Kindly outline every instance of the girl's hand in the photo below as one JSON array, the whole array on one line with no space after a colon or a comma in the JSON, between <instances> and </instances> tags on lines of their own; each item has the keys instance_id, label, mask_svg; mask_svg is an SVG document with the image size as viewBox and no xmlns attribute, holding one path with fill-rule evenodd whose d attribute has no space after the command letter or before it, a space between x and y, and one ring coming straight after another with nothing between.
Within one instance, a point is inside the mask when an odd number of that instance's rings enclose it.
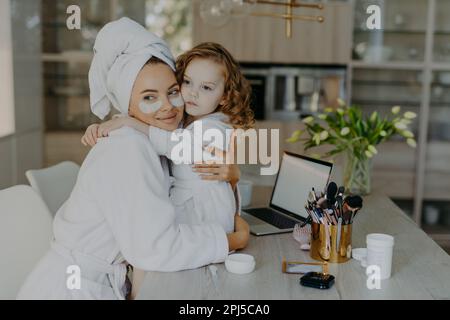
<instances>
[{"instance_id":1,"label":"girl's hand","mask_svg":"<svg viewBox=\"0 0 450 320\"><path fill-rule=\"evenodd\" d=\"M97 142L97 140L99 124L93 124L89 126L88 127L85 133L81 139L81 143L85 146L89 145L89 146L93 147Z\"/></svg>"},{"instance_id":2,"label":"girl's hand","mask_svg":"<svg viewBox=\"0 0 450 320\"><path fill-rule=\"evenodd\" d=\"M100 125L98 129L97 136L98 137L107 137L111 131L118 129L128 124L130 118L126 117L116 117L101 124Z\"/></svg>"}]
</instances>

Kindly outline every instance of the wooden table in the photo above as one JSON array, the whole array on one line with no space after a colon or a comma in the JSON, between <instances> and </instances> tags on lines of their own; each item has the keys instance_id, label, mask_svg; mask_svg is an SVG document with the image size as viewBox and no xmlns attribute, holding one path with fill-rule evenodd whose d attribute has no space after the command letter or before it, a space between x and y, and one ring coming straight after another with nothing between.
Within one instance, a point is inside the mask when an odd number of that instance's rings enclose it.
<instances>
[{"instance_id":1,"label":"wooden table","mask_svg":"<svg viewBox=\"0 0 450 320\"><path fill-rule=\"evenodd\" d=\"M393 258L392 275L390 279L381 281L381 289L368 290L366 282L365 268L361 267L359 262L354 260L341 264L330 264L330 273L336 277L335 285L329 290L321 290L299 286L299 275L281 273L281 261L284 256L287 260L306 261L313 261L309 256L309 252L301 251L297 242L293 239L292 234L273 235L260 237L251 236L249 246L241 252L252 254L256 260L256 268L253 273L245 275L232 274L226 271L224 264L216 264L217 276L213 277L209 267L171 273L148 272L136 299L248 299L252 300L263 299L450 299L450 256L443 250L387 197L376 193L364 198L364 206L356 218L353 228L353 248L365 247L365 236L369 233L385 233L393 235L395 239ZM266 203L270 195L270 187L254 187L252 203L258 205Z\"/></svg>"}]
</instances>

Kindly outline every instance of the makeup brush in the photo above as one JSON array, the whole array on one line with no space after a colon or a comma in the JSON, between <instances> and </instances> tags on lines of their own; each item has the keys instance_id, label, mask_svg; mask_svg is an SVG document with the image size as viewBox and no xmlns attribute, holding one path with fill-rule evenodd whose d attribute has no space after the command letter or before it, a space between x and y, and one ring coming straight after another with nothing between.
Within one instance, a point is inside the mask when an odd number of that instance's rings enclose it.
<instances>
[{"instance_id":1,"label":"makeup brush","mask_svg":"<svg viewBox=\"0 0 450 320\"><path fill-rule=\"evenodd\" d=\"M349 207L356 209L357 208L362 208L363 203L363 199L360 196L356 195L352 195L354 196L349 196L345 198L345 202L347 203Z\"/></svg>"},{"instance_id":2,"label":"makeup brush","mask_svg":"<svg viewBox=\"0 0 450 320\"><path fill-rule=\"evenodd\" d=\"M321 197L321 193L320 192L316 192L314 187L312 187L312 190L315 196L316 200L316 201Z\"/></svg>"},{"instance_id":3,"label":"makeup brush","mask_svg":"<svg viewBox=\"0 0 450 320\"><path fill-rule=\"evenodd\" d=\"M361 209L356 209L353 213L351 217L350 223L352 224L354 219L356 215L359 211Z\"/></svg>"},{"instance_id":4,"label":"makeup brush","mask_svg":"<svg viewBox=\"0 0 450 320\"><path fill-rule=\"evenodd\" d=\"M336 196L338 189L337 184L334 182L330 182L327 187L326 193L326 197L328 201L328 208L331 208L332 206L336 201Z\"/></svg>"},{"instance_id":5,"label":"makeup brush","mask_svg":"<svg viewBox=\"0 0 450 320\"><path fill-rule=\"evenodd\" d=\"M308 201L311 203L309 204L313 204L317 201L314 191L310 191L308 195Z\"/></svg>"},{"instance_id":6,"label":"makeup brush","mask_svg":"<svg viewBox=\"0 0 450 320\"><path fill-rule=\"evenodd\" d=\"M344 221L346 221L346 224L352 223L354 215L356 214L356 212L362 208L363 201L361 197L356 195L352 196L345 197L343 209L344 213Z\"/></svg>"},{"instance_id":7,"label":"makeup brush","mask_svg":"<svg viewBox=\"0 0 450 320\"><path fill-rule=\"evenodd\" d=\"M307 225L307 224L311 224L311 223L313 220L311 215L309 215L307 219L299 226L302 227L303 227Z\"/></svg>"},{"instance_id":8,"label":"makeup brush","mask_svg":"<svg viewBox=\"0 0 450 320\"><path fill-rule=\"evenodd\" d=\"M342 211L343 199L343 195L345 191L345 188L342 186L340 186L338 190L338 194L336 197L336 202L335 207L336 205L337 211L339 216L342 216Z\"/></svg>"},{"instance_id":9,"label":"makeup brush","mask_svg":"<svg viewBox=\"0 0 450 320\"><path fill-rule=\"evenodd\" d=\"M317 206L321 208L322 209L326 209L328 205L327 199L325 197L321 197L321 198L317 200Z\"/></svg>"}]
</instances>

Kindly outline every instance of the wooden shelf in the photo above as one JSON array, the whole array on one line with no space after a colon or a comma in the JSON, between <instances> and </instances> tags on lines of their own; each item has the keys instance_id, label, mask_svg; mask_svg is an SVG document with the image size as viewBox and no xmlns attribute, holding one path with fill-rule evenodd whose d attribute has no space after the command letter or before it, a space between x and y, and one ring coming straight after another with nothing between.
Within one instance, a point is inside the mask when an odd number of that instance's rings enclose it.
<instances>
[{"instance_id":1,"label":"wooden shelf","mask_svg":"<svg viewBox=\"0 0 450 320\"><path fill-rule=\"evenodd\" d=\"M426 30L420 29L385 29L377 31L384 34L393 35L420 35L425 36L426 32ZM450 31L446 30L435 30L434 33L435 36L450 36ZM362 34L367 33L371 33L378 32L373 30L360 29L356 29L355 28L354 33L360 33Z\"/></svg>"},{"instance_id":2,"label":"wooden shelf","mask_svg":"<svg viewBox=\"0 0 450 320\"><path fill-rule=\"evenodd\" d=\"M352 99L352 103L358 105L365 106L363 105L370 106L391 107L397 105L403 106L420 108L420 101L398 101L378 100L368 100L356 99Z\"/></svg>"},{"instance_id":3,"label":"wooden shelf","mask_svg":"<svg viewBox=\"0 0 450 320\"><path fill-rule=\"evenodd\" d=\"M422 84L416 81L398 81L378 80L366 80L352 79L353 85L366 86L407 86L416 85L420 86Z\"/></svg>"},{"instance_id":4,"label":"wooden shelf","mask_svg":"<svg viewBox=\"0 0 450 320\"><path fill-rule=\"evenodd\" d=\"M350 64L352 68L375 69L379 69L402 70L412 70L421 71L424 67L424 63L419 61L415 62L395 61L389 61L377 63L373 63L362 61L356 60L352 60Z\"/></svg>"},{"instance_id":5,"label":"wooden shelf","mask_svg":"<svg viewBox=\"0 0 450 320\"><path fill-rule=\"evenodd\" d=\"M432 63L431 67L433 71L450 71L450 62L436 62Z\"/></svg>"},{"instance_id":6,"label":"wooden shelf","mask_svg":"<svg viewBox=\"0 0 450 320\"><path fill-rule=\"evenodd\" d=\"M445 236L449 238L447 239L450 239L450 226L440 224L432 225L422 224L422 228L425 232L438 238L439 238L443 239Z\"/></svg>"},{"instance_id":7,"label":"wooden shelf","mask_svg":"<svg viewBox=\"0 0 450 320\"><path fill-rule=\"evenodd\" d=\"M93 57L93 53L92 52L80 51L65 51L67 52L59 53L43 53L42 56L42 61L45 62L52 62L73 63L89 63L91 62Z\"/></svg>"},{"instance_id":8,"label":"wooden shelf","mask_svg":"<svg viewBox=\"0 0 450 320\"><path fill-rule=\"evenodd\" d=\"M426 31L426 30L419 29L413 30L415 29L387 29L377 30L355 29L354 32L357 33L372 33L377 32L385 34L392 34L409 35L407 34L416 35L425 35Z\"/></svg>"}]
</instances>

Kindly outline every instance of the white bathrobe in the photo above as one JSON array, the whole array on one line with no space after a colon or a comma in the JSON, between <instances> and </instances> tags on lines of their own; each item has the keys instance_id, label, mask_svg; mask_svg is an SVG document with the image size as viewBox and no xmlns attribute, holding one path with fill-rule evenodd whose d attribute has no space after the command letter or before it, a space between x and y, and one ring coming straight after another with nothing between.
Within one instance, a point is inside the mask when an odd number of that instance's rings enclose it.
<instances>
[{"instance_id":1,"label":"white bathrobe","mask_svg":"<svg viewBox=\"0 0 450 320\"><path fill-rule=\"evenodd\" d=\"M233 127L227 123L229 117L219 111L205 116L198 120L190 124L184 129L177 129L176 132L168 131L155 127L150 127L149 132L149 138L159 155L163 155L172 160L172 153L179 150L178 145L183 142L183 131L189 131L191 139L187 145L191 147L191 155L189 163L183 163L172 165L173 175L175 181L170 193L170 198L175 206L176 214L176 218L179 223L197 224L208 223L219 223L227 233L234 232L234 216L239 209L238 195L234 193L229 183L224 181L214 181L202 180L198 174L192 171L193 157L194 153L193 149L194 139L199 139L201 143L202 147L213 146L222 150L228 151L232 131ZM209 129L218 130L222 135L224 141L205 141L202 136L194 135L194 126L201 122L203 135ZM172 139L172 134L179 134L179 140ZM202 151L205 156L207 151Z\"/></svg>"},{"instance_id":2,"label":"white bathrobe","mask_svg":"<svg viewBox=\"0 0 450 320\"><path fill-rule=\"evenodd\" d=\"M90 151L81 168L74 190L69 198L56 214L54 222L54 241L50 250L41 260L29 276L19 292L18 299L124 299L123 291L126 270L124 260L141 270L158 271L174 271L195 268L205 265L224 261L228 253L228 244L226 235L222 227L216 224L198 225L175 225L175 215L173 207L168 196L168 178L161 165L160 159L146 136L127 126L111 133L109 138L100 139L96 146ZM79 267L81 272L80 289L73 285L73 269L67 268L74 265Z\"/></svg>"}]
</instances>

